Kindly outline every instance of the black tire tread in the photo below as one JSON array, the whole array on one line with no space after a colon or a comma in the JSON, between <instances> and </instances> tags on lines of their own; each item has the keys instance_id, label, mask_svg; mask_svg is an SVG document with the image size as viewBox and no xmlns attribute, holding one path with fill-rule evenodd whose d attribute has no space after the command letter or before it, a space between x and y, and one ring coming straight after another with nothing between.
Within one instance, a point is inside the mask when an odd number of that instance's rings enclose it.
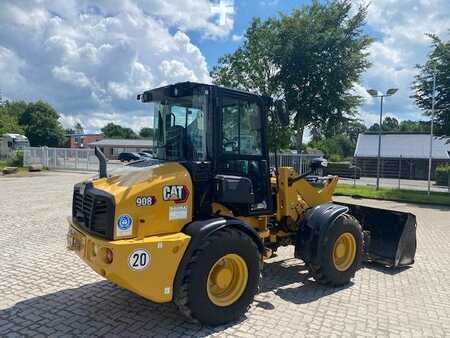
<instances>
[{"instance_id":1,"label":"black tire tread","mask_svg":"<svg viewBox=\"0 0 450 338\"><path fill-rule=\"evenodd\" d=\"M211 244L213 242L224 238L224 236L232 238L238 236L245 240L249 246L253 247L256 252L260 252L254 240L243 232L237 229L230 227L228 227L217 231L207 238L201 246L195 250L193 255L188 265L187 265L181 285L178 290L175 290L174 298L174 302L177 306L180 312L192 322L197 323L200 321L194 317L189 305L190 302L188 290L192 279L191 275L193 267L198 259ZM262 260L260 259L259 267L260 275L257 288L257 292L259 292L262 278ZM239 318L248 310L251 304L244 309L239 313L236 313L235 319Z\"/></svg>"},{"instance_id":2,"label":"black tire tread","mask_svg":"<svg viewBox=\"0 0 450 338\"><path fill-rule=\"evenodd\" d=\"M322 267L318 265L314 265L309 262L305 262L309 273L313 277L315 281L322 285L336 287L341 286L344 284L330 280L324 272ZM339 217L345 217L350 222L358 226L362 234L361 226L358 221L358 220L349 214L345 213ZM356 271L360 268L361 264L361 259L357 264L356 268L353 272L351 276L353 278ZM359 257L362 257L364 244L360 246L360 253Z\"/></svg>"}]
</instances>

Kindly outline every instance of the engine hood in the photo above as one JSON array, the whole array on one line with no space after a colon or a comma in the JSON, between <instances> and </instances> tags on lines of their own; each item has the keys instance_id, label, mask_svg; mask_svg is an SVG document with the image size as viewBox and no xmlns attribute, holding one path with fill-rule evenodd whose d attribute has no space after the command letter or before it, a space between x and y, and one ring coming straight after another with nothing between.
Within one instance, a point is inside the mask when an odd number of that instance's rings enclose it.
<instances>
[{"instance_id":1,"label":"engine hood","mask_svg":"<svg viewBox=\"0 0 450 338\"><path fill-rule=\"evenodd\" d=\"M115 239L139 237L178 232L192 219L192 183L190 175L186 168L175 162L165 162L154 165L142 167L127 167L117 172L111 177L93 180L93 186L108 193L113 196L115 204L114 235Z\"/></svg>"}]
</instances>

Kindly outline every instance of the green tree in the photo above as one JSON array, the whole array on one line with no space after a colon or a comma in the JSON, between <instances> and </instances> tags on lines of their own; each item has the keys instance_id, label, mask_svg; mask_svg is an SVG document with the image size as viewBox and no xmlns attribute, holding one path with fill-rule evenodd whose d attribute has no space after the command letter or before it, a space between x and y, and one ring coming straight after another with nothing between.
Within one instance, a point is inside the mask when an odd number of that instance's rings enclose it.
<instances>
[{"instance_id":1,"label":"green tree","mask_svg":"<svg viewBox=\"0 0 450 338\"><path fill-rule=\"evenodd\" d=\"M406 120L399 122L396 118L386 117L383 121L383 132L415 132L419 133L424 132L430 132L430 122L426 121L416 121ZM378 131L379 127L379 123L373 123L368 130L373 132Z\"/></svg>"},{"instance_id":2,"label":"green tree","mask_svg":"<svg viewBox=\"0 0 450 338\"><path fill-rule=\"evenodd\" d=\"M143 138L153 138L154 134L154 129L152 128L147 127L143 127L139 132L139 136Z\"/></svg>"},{"instance_id":3,"label":"green tree","mask_svg":"<svg viewBox=\"0 0 450 338\"><path fill-rule=\"evenodd\" d=\"M28 138L32 146L43 146L56 147L63 144L65 137L65 132L59 120L59 114L48 104L39 100L38 102L28 104L27 108L20 117L19 120L20 125L24 128L25 134Z\"/></svg>"},{"instance_id":4,"label":"green tree","mask_svg":"<svg viewBox=\"0 0 450 338\"><path fill-rule=\"evenodd\" d=\"M400 125L397 119L395 118L387 117L383 119L382 126L382 131L385 132L391 132L400 131ZM368 130L372 132L378 131L379 129L379 123L375 123L370 126Z\"/></svg>"},{"instance_id":5,"label":"green tree","mask_svg":"<svg viewBox=\"0 0 450 338\"><path fill-rule=\"evenodd\" d=\"M275 100L279 100L284 96L279 81L275 78L278 70L274 63L273 49L278 38L276 30L276 19L270 19L263 21L258 18L254 18L246 31L243 45L237 49L234 53L225 55L219 58L218 65L213 67L211 74L214 83L223 86L245 90L271 97ZM282 148L289 148L290 144L290 136L291 132L290 127L281 128L275 121L273 106L269 115L268 142L270 150L274 150L276 146Z\"/></svg>"},{"instance_id":6,"label":"green tree","mask_svg":"<svg viewBox=\"0 0 450 338\"><path fill-rule=\"evenodd\" d=\"M366 131L367 127L357 119L349 119L346 121L332 123L330 120L322 126L320 128L316 127L312 129L312 140L308 146L321 150L330 160L340 160L344 158L353 156L359 134Z\"/></svg>"},{"instance_id":7,"label":"green tree","mask_svg":"<svg viewBox=\"0 0 450 338\"><path fill-rule=\"evenodd\" d=\"M298 148L302 144L304 128L308 126L320 126L330 120L334 123L352 117L356 114L356 108L362 103L362 97L352 93L355 83L359 82L361 74L367 69L369 65L367 48L373 40L362 31L367 13L367 7L360 6L354 15L351 15L352 4L348 0L321 3L313 0L313 4L294 11L291 16L283 15L278 23L278 42L275 47L275 63L279 69L277 76L283 88L288 108L293 117L296 134L296 143Z\"/></svg>"},{"instance_id":8,"label":"green tree","mask_svg":"<svg viewBox=\"0 0 450 338\"><path fill-rule=\"evenodd\" d=\"M353 116L356 108L361 102L362 98L351 93L355 83L359 81L361 73L369 66L366 49L372 40L361 31L366 15L366 7L359 7L354 15L350 15L351 5L349 0L337 0L322 4L318 1L295 11L290 15L284 15L264 21L255 18L247 30L243 45L234 52L219 59L219 65L214 68L211 75L215 83L244 89L270 96L276 100L281 99L285 101L290 114L290 134L296 133L296 147L301 150L304 128L308 126L318 126L331 119L337 121L349 116ZM286 140L290 140L289 134Z\"/></svg>"},{"instance_id":9,"label":"green tree","mask_svg":"<svg viewBox=\"0 0 450 338\"><path fill-rule=\"evenodd\" d=\"M383 121L382 128L383 126L383 131L399 131L399 123L397 119L393 117L389 117L388 115Z\"/></svg>"},{"instance_id":10,"label":"green tree","mask_svg":"<svg viewBox=\"0 0 450 338\"><path fill-rule=\"evenodd\" d=\"M350 141L356 144L359 134L367 131L367 127L358 119L348 118L343 118L340 120L335 121L335 120L330 118L320 126L314 126L311 130L312 135L314 140L319 140L333 137L337 135L344 135L348 137Z\"/></svg>"},{"instance_id":11,"label":"green tree","mask_svg":"<svg viewBox=\"0 0 450 338\"><path fill-rule=\"evenodd\" d=\"M24 132L23 128L18 124L17 118L16 118L9 113L6 107L0 107L0 137L2 134L9 133L14 133L23 134Z\"/></svg>"},{"instance_id":12,"label":"green tree","mask_svg":"<svg viewBox=\"0 0 450 338\"><path fill-rule=\"evenodd\" d=\"M84 132L84 128L80 122L76 122L74 126L74 131L79 134L83 134Z\"/></svg>"},{"instance_id":13,"label":"green tree","mask_svg":"<svg viewBox=\"0 0 450 338\"><path fill-rule=\"evenodd\" d=\"M345 133L349 138L353 145L356 147L356 143L358 139L359 134L363 133L367 131L367 127L361 122L358 120L354 120L349 123L346 129Z\"/></svg>"},{"instance_id":14,"label":"green tree","mask_svg":"<svg viewBox=\"0 0 450 338\"><path fill-rule=\"evenodd\" d=\"M0 109L0 136L5 133L12 133L23 134L24 132L23 128L19 125L16 119L11 116L7 113L3 112Z\"/></svg>"},{"instance_id":15,"label":"green tree","mask_svg":"<svg viewBox=\"0 0 450 338\"><path fill-rule=\"evenodd\" d=\"M375 132L373 131L378 131L379 129L379 123L375 123L373 124L369 127L368 131Z\"/></svg>"},{"instance_id":16,"label":"green tree","mask_svg":"<svg viewBox=\"0 0 450 338\"><path fill-rule=\"evenodd\" d=\"M402 132L430 132L430 122L428 121L417 121L405 120L400 122L399 129Z\"/></svg>"},{"instance_id":17,"label":"green tree","mask_svg":"<svg viewBox=\"0 0 450 338\"><path fill-rule=\"evenodd\" d=\"M435 35L428 34L432 41L432 49L425 64L417 66L419 73L415 78L412 87L414 93L412 96L419 107L425 111L425 115L431 116L433 85L433 74L435 74L436 83L435 102L435 112L436 134L441 134L450 135L450 40L445 42Z\"/></svg>"},{"instance_id":18,"label":"green tree","mask_svg":"<svg viewBox=\"0 0 450 338\"><path fill-rule=\"evenodd\" d=\"M27 107L27 103L20 101L15 102L8 102L1 106L0 107L0 135L7 133L14 133L23 134L24 130L19 124L19 119Z\"/></svg>"},{"instance_id":19,"label":"green tree","mask_svg":"<svg viewBox=\"0 0 450 338\"><path fill-rule=\"evenodd\" d=\"M7 103L2 107L6 109L6 110L10 116L18 120L19 120L22 114L24 113L28 106L28 103L24 101L13 101Z\"/></svg>"},{"instance_id":20,"label":"green tree","mask_svg":"<svg viewBox=\"0 0 450 338\"><path fill-rule=\"evenodd\" d=\"M119 125L113 123L109 123L105 126L101 130L107 138L115 138L132 139L136 139L139 137L138 136L131 128L123 127Z\"/></svg>"},{"instance_id":21,"label":"green tree","mask_svg":"<svg viewBox=\"0 0 450 338\"><path fill-rule=\"evenodd\" d=\"M355 144L351 142L350 138L345 135L336 135L330 138L326 138L319 140L314 140L308 145L313 148L320 149L324 154L328 158L335 160L341 160L345 158L353 156L355 148Z\"/></svg>"},{"instance_id":22,"label":"green tree","mask_svg":"<svg viewBox=\"0 0 450 338\"><path fill-rule=\"evenodd\" d=\"M278 70L274 63L273 49L278 38L276 30L276 19L270 19L263 21L258 18L254 18L251 23L245 34L243 45L231 54L227 54L219 58L218 65L213 67L211 74L214 83L228 87L246 90L275 98L279 98L282 94L280 85L276 79L276 75Z\"/></svg>"}]
</instances>

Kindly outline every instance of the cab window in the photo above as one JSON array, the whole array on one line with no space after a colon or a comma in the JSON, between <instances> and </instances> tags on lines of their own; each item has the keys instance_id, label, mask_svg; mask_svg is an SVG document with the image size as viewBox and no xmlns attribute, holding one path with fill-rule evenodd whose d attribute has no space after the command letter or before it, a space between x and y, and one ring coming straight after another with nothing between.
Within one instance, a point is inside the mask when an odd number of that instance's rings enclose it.
<instances>
[{"instance_id":1,"label":"cab window","mask_svg":"<svg viewBox=\"0 0 450 338\"><path fill-rule=\"evenodd\" d=\"M222 109L222 129L223 133L222 146L222 152L243 155L262 155L261 128L261 114L259 106L255 102L229 97L224 97Z\"/></svg>"}]
</instances>

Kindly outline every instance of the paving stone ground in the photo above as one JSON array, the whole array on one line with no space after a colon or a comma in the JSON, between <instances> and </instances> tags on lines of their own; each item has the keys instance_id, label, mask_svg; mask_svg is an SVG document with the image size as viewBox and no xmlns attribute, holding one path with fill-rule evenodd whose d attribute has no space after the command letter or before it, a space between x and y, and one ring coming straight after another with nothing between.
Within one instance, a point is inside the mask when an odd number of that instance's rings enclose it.
<instances>
[{"instance_id":1,"label":"paving stone ground","mask_svg":"<svg viewBox=\"0 0 450 338\"><path fill-rule=\"evenodd\" d=\"M184 336L201 337L211 335L244 337L265 336L308 336L312 337L341 336L368 336L442 337L450 335L450 207L435 207L389 202L358 200L359 203L414 212L418 219L418 248L415 264L410 268L394 271L375 266L366 267L357 273L352 284L341 288L322 287L309 278L301 261L292 259L293 248L280 249L280 255L265 265L262 290L247 314L240 322L218 327L207 327L187 322L173 304L154 304L105 280L93 272L77 257L65 249L66 217L70 214L72 185L90 176L83 174L53 172L32 177L0 178L0 337L31 336L165 336L169 337Z\"/></svg>"}]
</instances>

